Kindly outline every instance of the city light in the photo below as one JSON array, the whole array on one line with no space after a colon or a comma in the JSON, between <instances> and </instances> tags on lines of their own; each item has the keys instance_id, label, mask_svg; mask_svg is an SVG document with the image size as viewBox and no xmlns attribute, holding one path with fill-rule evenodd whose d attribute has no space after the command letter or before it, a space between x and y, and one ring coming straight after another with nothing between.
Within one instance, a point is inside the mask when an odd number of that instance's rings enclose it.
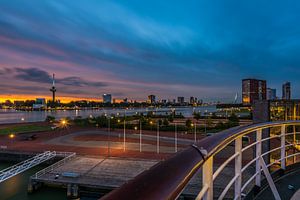
<instances>
[{"instance_id":1,"label":"city light","mask_svg":"<svg viewBox=\"0 0 300 200\"><path fill-rule=\"evenodd\" d=\"M10 135L9 133L9 138L11 139L15 138L15 134L11 133Z\"/></svg>"},{"instance_id":2,"label":"city light","mask_svg":"<svg viewBox=\"0 0 300 200\"><path fill-rule=\"evenodd\" d=\"M66 127L68 125L68 121L64 119L63 118L60 122L61 127Z\"/></svg>"},{"instance_id":3,"label":"city light","mask_svg":"<svg viewBox=\"0 0 300 200\"><path fill-rule=\"evenodd\" d=\"M136 125L134 128L136 131L138 129Z\"/></svg>"}]
</instances>

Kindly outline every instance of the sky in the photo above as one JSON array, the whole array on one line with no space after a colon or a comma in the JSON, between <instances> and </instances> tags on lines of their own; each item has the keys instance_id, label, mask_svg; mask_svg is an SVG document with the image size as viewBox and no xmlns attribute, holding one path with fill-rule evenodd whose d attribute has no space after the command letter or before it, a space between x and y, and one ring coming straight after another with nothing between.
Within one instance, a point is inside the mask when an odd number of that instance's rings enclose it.
<instances>
[{"instance_id":1,"label":"sky","mask_svg":"<svg viewBox=\"0 0 300 200\"><path fill-rule=\"evenodd\" d=\"M292 98L300 98L300 85L300 28L299 24L300 14L300 1L277 1L255 0L249 1L227 0L191 0L187 1L177 0L87 0L45 0L41 1L15 0L0 0L0 97L15 99L21 98L50 97L51 77L54 72L57 79L57 94L59 98L101 98L102 93L111 93L114 98L122 99L126 97L130 99L145 100L149 94L154 94L160 99L173 99L179 96L193 96L209 101L233 102L236 93L241 94L241 79L246 78L266 79L268 87L277 88L277 95L281 96L281 86L283 82L290 81L292 85Z\"/></svg>"}]
</instances>

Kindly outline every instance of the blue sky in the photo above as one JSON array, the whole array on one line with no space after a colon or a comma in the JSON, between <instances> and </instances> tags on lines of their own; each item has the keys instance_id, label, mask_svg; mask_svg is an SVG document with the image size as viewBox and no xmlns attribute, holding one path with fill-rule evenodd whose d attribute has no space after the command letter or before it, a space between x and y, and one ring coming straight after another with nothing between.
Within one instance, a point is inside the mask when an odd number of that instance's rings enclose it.
<instances>
[{"instance_id":1,"label":"blue sky","mask_svg":"<svg viewBox=\"0 0 300 200\"><path fill-rule=\"evenodd\" d=\"M276 87L281 95L281 84L286 81L291 81L293 90L292 97L299 98L300 58L298 54L300 49L300 26L298 26L300 17L300 3L296 1L239 1L230 0L224 1L203 1L199 0L179 1L161 1L155 0L147 1L129 0L123 1L87 0L49 0L37 1L15 0L0 0L0 73L1 79L0 88L3 95L22 95L49 96L50 76L54 72L58 79L58 95L68 97L99 97L103 93L112 93L115 98L128 97L132 99L144 100L148 94L155 94L161 99L172 99L178 96L194 96L207 100L233 101L236 92L241 93L241 79L251 77L268 80L268 87Z\"/></svg>"}]
</instances>

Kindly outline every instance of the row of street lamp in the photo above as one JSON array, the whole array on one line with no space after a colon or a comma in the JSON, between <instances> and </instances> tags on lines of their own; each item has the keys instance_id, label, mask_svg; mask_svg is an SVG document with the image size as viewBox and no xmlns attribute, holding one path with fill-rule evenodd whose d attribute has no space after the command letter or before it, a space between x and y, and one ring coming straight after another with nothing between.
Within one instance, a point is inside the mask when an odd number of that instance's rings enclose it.
<instances>
[{"instance_id":1,"label":"row of street lamp","mask_svg":"<svg viewBox=\"0 0 300 200\"><path fill-rule=\"evenodd\" d=\"M123 132L123 150L125 153L126 149L126 110L124 111ZM134 128L135 132L136 131L139 129L139 151L142 152L142 124L140 119L139 122L139 128L136 125ZM110 120L115 118L113 116L109 116L108 117L106 113L105 116L107 116L108 121L108 143L107 147L108 147L107 153L108 151L108 156L110 156L110 135L111 129L110 124ZM157 142L157 146L156 151L159 155L160 151L160 129L159 121L157 121ZM178 147L177 128L177 123L175 123L175 127L174 144L174 149L176 153L178 151ZM197 127L196 123L192 123L191 126L194 127L194 143L198 142L197 141ZM153 125L153 121L149 121L150 125ZM119 118L117 122L120 123L121 121Z\"/></svg>"}]
</instances>

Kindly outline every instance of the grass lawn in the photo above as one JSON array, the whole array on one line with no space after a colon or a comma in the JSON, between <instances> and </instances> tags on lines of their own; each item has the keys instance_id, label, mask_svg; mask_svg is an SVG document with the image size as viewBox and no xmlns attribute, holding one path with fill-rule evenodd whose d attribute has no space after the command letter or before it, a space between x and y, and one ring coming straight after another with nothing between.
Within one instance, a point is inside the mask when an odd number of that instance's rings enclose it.
<instances>
[{"instance_id":1,"label":"grass lawn","mask_svg":"<svg viewBox=\"0 0 300 200\"><path fill-rule=\"evenodd\" d=\"M51 130L51 127L49 126L30 125L22 125L20 126L14 126L7 128L0 128L0 135L5 135L13 133L16 134L21 133L41 131L47 131Z\"/></svg>"}]
</instances>

